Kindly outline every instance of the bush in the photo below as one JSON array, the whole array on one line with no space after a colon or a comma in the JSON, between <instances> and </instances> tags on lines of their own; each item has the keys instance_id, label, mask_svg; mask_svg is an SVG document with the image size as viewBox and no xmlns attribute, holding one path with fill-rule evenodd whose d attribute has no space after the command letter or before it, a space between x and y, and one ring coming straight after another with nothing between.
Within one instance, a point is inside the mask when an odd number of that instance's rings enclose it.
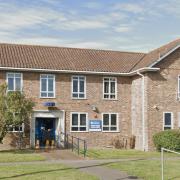
<instances>
[{"instance_id":1,"label":"bush","mask_svg":"<svg viewBox=\"0 0 180 180\"><path fill-rule=\"evenodd\" d=\"M173 150L180 150L180 130L165 130L167 131L163 131L158 133L153 136L154 145L156 146L156 149L160 151L161 149L161 147Z\"/></svg>"}]
</instances>

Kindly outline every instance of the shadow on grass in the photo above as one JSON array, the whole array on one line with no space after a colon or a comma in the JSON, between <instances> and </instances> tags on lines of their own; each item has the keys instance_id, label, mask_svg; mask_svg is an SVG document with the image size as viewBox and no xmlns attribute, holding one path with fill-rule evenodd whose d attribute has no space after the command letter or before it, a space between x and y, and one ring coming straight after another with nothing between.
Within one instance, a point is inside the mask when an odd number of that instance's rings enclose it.
<instances>
[{"instance_id":1,"label":"shadow on grass","mask_svg":"<svg viewBox=\"0 0 180 180\"><path fill-rule=\"evenodd\" d=\"M50 170L36 171L38 172L25 173L17 175L10 176L8 177L0 177L0 179L11 179L21 177L30 175L34 175L42 173L56 172L60 171L73 170L77 170L89 168L95 167L104 166L110 165L114 163L117 163L117 161L112 161L114 162L100 163L96 164L87 166L75 167L74 168L72 167L63 168ZM129 176L122 178L116 180L121 180L129 178L130 179L138 179L138 177L134 176ZM129 160L132 161L140 161L145 159L137 159L135 160Z\"/></svg>"},{"instance_id":2,"label":"shadow on grass","mask_svg":"<svg viewBox=\"0 0 180 180\"><path fill-rule=\"evenodd\" d=\"M18 154L31 154L35 153L35 150L31 149L17 149L15 150L4 150L0 151L0 155L1 154L5 153L3 154L7 153Z\"/></svg>"}]
</instances>

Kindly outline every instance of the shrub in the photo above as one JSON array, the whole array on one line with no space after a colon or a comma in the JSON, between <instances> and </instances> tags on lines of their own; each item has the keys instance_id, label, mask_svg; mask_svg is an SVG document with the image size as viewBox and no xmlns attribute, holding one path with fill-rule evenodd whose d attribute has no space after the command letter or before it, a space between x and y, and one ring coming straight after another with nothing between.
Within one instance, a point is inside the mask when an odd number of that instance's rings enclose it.
<instances>
[{"instance_id":1,"label":"shrub","mask_svg":"<svg viewBox=\"0 0 180 180\"><path fill-rule=\"evenodd\" d=\"M163 131L158 133L153 136L154 145L156 146L156 149L160 151L161 149L161 147L173 150L180 150L180 130L165 130L167 131Z\"/></svg>"}]
</instances>

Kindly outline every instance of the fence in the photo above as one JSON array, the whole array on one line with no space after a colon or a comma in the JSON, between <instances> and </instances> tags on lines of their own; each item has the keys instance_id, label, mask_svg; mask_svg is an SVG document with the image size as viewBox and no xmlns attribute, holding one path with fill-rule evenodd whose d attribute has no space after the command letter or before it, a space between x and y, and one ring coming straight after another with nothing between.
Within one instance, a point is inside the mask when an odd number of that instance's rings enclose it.
<instances>
[{"instance_id":1,"label":"fence","mask_svg":"<svg viewBox=\"0 0 180 180\"><path fill-rule=\"evenodd\" d=\"M87 149L87 145L86 140L76 137L66 133L62 133L60 134L64 137L61 139L64 139L64 148L71 149L73 150L71 151L74 151L78 153L78 155L83 154L84 157L86 157Z\"/></svg>"}]
</instances>

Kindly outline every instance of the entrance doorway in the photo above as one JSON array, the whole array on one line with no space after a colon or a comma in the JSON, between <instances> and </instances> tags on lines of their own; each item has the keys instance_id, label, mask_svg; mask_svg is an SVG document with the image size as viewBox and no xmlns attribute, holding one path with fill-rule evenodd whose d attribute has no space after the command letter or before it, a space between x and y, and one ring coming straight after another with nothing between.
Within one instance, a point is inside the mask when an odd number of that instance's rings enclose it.
<instances>
[{"instance_id":1,"label":"entrance doorway","mask_svg":"<svg viewBox=\"0 0 180 180\"><path fill-rule=\"evenodd\" d=\"M40 148L44 148L45 146L50 145L50 146L54 145L55 141L55 137L56 123L56 118L36 118L35 127L35 141L39 146Z\"/></svg>"}]
</instances>

